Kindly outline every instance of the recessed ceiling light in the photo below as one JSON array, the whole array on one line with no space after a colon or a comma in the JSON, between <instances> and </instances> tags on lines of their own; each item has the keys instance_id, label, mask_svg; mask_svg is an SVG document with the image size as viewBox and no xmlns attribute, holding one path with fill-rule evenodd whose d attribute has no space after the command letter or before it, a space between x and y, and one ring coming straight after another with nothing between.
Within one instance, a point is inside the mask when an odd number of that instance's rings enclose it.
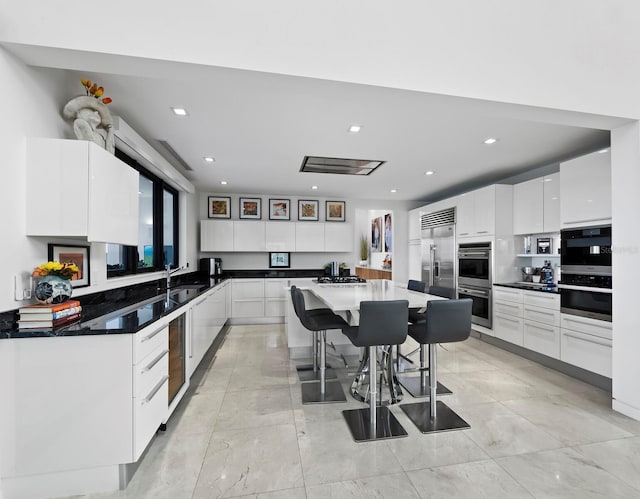
<instances>
[{"instance_id":1,"label":"recessed ceiling light","mask_svg":"<svg viewBox=\"0 0 640 499\"><path fill-rule=\"evenodd\" d=\"M425 175L429 176L434 174L434 171L427 171L426 170Z\"/></svg>"},{"instance_id":2,"label":"recessed ceiling light","mask_svg":"<svg viewBox=\"0 0 640 499\"><path fill-rule=\"evenodd\" d=\"M219 184L223 185L227 185L227 181L223 180L219 182L221 183Z\"/></svg>"},{"instance_id":3,"label":"recessed ceiling light","mask_svg":"<svg viewBox=\"0 0 640 499\"><path fill-rule=\"evenodd\" d=\"M598 153L605 153L609 151L609 148L604 148L606 149L599 150Z\"/></svg>"},{"instance_id":4,"label":"recessed ceiling light","mask_svg":"<svg viewBox=\"0 0 640 499\"><path fill-rule=\"evenodd\" d=\"M319 187L315 185L310 188L313 190L317 190L318 188Z\"/></svg>"},{"instance_id":5,"label":"recessed ceiling light","mask_svg":"<svg viewBox=\"0 0 640 499\"><path fill-rule=\"evenodd\" d=\"M215 162L215 158L213 157L205 157L203 158L205 162L210 163L211 163Z\"/></svg>"},{"instance_id":6,"label":"recessed ceiling light","mask_svg":"<svg viewBox=\"0 0 640 499\"><path fill-rule=\"evenodd\" d=\"M396 193L397 191L397 189L391 189L390 192L392 193Z\"/></svg>"},{"instance_id":7,"label":"recessed ceiling light","mask_svg":"<svg viewBox=\"0 0 640 499\"><path fill-rule=\"evenodd\" d=\"M356 133L360 132L362 127L361 125L354 124L350 126L348 131L352 133Z\"/></svg>"},{"instance_id":8,"label":"recessed ceiling light","mask_svg":"<svg viewBox=\"0 0 640 499\"><path fill-rule=\"evenodd\" d=\"M173 107L171 108L174 114L178 116L188 116L188 111L184 108L177 107Z\"/></svg>"},{"instance_id":9,"label":"recessed ceiling light","mask_svg":"<svg viewBox=\"0 0 640 499\"><path fill-rule=\"evenodd\" d=\"M496 138L489 138L484 141L484 144L490 145L495 143L499 140Z\"/></svg>"}]
</instances>

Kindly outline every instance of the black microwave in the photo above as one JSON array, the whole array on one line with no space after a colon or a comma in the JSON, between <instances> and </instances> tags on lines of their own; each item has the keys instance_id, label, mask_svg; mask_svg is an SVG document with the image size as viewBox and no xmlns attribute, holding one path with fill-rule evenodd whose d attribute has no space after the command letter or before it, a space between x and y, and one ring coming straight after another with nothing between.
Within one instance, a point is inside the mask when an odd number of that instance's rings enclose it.
<instances>
[{"instance_id":1,"label":"black microwave","mask_svg":"<svg viewBox=\"0 0 640 499\"><path fill-rule=\"evenodd\" d=\"M561 263L562 273L598 275L611 275L612 255L612 238L611 225L576 229L561 230Z\"/></svg>"}]
</instances>

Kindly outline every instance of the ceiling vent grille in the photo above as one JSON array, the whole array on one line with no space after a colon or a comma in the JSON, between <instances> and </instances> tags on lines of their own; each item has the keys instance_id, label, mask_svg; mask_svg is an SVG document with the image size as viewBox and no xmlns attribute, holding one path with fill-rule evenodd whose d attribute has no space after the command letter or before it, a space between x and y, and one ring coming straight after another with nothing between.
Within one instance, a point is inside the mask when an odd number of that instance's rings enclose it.
<instances>
[{"instance_id":1,"label":"ceiling vent grille","mask_svg":"<svg viewBox=\"0 0 640 499\"><path fill-rule=\"evenodd\" d=\"M378 167L385 163L384 161L373 160L353 159L305 156L300 169L301 172L306 172L330 174L361 175L369 175L375 171Z\"/></svg>"},{"instance_id":2,"label":"ceiling vent grille","mask_svg":"<svg viewBox=\"0 0 640 499\"><path fill-rule=\"evenodd\" d=\"M456 208L452 206L452 208L444 210L434 212L422 215L421 220L421 229L426 229L444 226L451 225L456 223Z\"/></svg>"},{"instance_id":3,"label":"ceiling vent grille","mask_svg":"<svg viewBox=\"0 0 640 499\"><path fill-rule=\"evenodd\" d=\"M173 148L167 141L158 139L157 141L185 171L194 171Z\"/></svg>"}]
</instances>

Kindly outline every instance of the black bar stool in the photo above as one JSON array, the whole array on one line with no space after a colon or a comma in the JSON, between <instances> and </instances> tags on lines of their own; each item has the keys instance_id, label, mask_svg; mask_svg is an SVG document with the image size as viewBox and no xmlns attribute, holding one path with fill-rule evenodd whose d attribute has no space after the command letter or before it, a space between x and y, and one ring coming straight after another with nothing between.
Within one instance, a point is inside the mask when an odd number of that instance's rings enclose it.
<instances>
[{"instance_id":1,"label":"black bar stool","mask_svg":"<svg viewBox=\"0 0 640 499\"><path fill-rule=\"evenodd\" d=\"M341 317L328 310L324 312L306 310L303 292L297 288L292 288L292 298L295 311L303 326L308 330L319 334L319 369L320 377L319 382L303 383L301 387L303 404L341 402L347 402L341 384L337 381L326 382L326 329L345 329L349 324Z\"/></svg>"},{"instance_id":2,"label":"black bar stool","mask_svg":"<svg viewBox=\"0 0 640 499\"><path fill-rule=\"evenodd\" d=\"M420 366L419 368L420 376L406 376L398 377L400 384L415 398L429 397L429 380L428 373L429 369L426 365L425 361L426 357L426 345L421 344L419 348L420 356ZM455 299L455 290L450 288L431 286L428 290L428 294L451 299ZM426 313L417 311L412 315L412 310L418 309L410 309L409 316L409 322L413 325L426 322ZM444 395L453 393L447 387L438 382L437 385L437 394ZM416 352L414 351L409 355Z\"/></svg>"},{"instance_id":3,"label":"black bar stool","mask_svg":"<svg viewBox=\"0 0 640 499\"><path fill-rule=\"evenodd\" d=\"M386 439L407 436L407 433L387 407L377 407L377 346L396 345L405 342L407 334L408 300L396 300L394 301L364 301L360 303L360 317L359 326L344 327L343 332L356 347L368 347L369 353L369 409L356 409L343 411L343 415L356 442Z\"/></svg>"},{"instance_id":4,"label":"black bar stool","mask_svg":"<svg viewBox=\"0 0 640 499\"><path fill-rule=\"evenodd\" d=\"M296 366L298 377L301 382L312 381L319 381L320 379L318 352L319 350L318 332L313 330L312 337L312 364L302 364ZM328 308L321 308L319 309L310 309L306 311L309 315L333 314L333 312ZM330 365L325 365L326 369L325 373L326 379L336 379L337 375ZM295 303L293 299L293 290L298 288L293 284L290 288L292 303L297 316L300 317L295 307Z\"/></svg>"},{"instance_id":5,"label":"black bar stool","mask_svg":"<svg viewBox=\"0 0 640 499\"><path fill-rule=\"evenodd\" d=\"M423 402L401 405L401 408L420 430L422 433L426 433L461 429L470 427L467 423L444 403L436 400L436 385L437 381L436 362L436 348L438 343L447 343L463 341L469 337L471 329L472 299L431 301L427 302L426 315L426 321L409 327L409 334L422 345L426 343L429 347L429 365L430 369L429 384L429 402Z\"/></svg>"}]
</instances>

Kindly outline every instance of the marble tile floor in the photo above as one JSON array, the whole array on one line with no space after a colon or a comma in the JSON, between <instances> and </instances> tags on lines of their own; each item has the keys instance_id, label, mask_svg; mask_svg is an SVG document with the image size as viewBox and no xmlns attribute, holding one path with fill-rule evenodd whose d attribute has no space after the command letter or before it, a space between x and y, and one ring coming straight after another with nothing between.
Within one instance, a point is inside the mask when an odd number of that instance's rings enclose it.
<instances>
[{"instance_id":1,"label":"marble tile floor","mask_svg":"<svg viewBox=\"0 0 640 499\"><path fill-rule=\"evenodd\" d=\"M395 498L640 498L640 423L610 410L610 394L473 338L438 349L440 380L455 393L441 398L472 425L468 430L422 435L397 406L390 408L410 435L406 438L355 444L341 414L343 409L365 407L348 396L346 404L302 405L295 363L288 360L284 325L232 326L214 358L205 360L197 373L197 381L167 424L169 429L156 437L126 490L81 498L196 499L243 497L255 499ZM351 379L343 367L337 373L347 394ZM405 393L403 404L417 401ZM402 351L411 351L415 345L409 344Z\"/></svg>"}]
</instances>

